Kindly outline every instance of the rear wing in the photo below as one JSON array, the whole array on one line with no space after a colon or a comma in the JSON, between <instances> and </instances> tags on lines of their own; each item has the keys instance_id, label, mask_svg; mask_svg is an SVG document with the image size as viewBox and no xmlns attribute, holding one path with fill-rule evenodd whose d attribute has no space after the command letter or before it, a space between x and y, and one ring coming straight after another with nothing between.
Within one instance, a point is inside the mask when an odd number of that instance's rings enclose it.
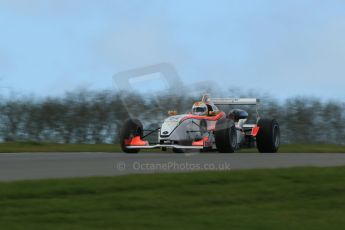
<instances>
[{"instance_id":1,"label":"rear wing","mask_svg":"<svg viewBox=\"0 0 345 230\"><path fill-rule=\"evenodd\" d=\"M211 98L208 100L212 102L216 105L258 105L260 101L259 99L253 98Z\"/></svg>"},{"instance_id":2,"label":"rear wing","mask_svg":"<svg viewBox=\"0 0 345 230\"><path fill-rule=\"evenodd\" d=\"M258 109L260 100L256 98L209 98L206 96L204 96L203 99L205 99L210 102L211 102L215 105L255 105L256 107L256 115L258 121L260 117Z\"/></svg>"}]
</instances>

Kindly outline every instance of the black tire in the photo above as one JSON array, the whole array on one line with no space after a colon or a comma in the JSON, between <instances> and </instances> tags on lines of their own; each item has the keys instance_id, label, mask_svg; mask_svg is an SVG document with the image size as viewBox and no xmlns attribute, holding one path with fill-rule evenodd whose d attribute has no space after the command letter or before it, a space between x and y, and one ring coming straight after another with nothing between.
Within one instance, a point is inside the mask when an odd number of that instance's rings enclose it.
<instances>
[{"instance_id":1,"label":"black tire","mask_svg":"<svg viewBox=\"0 0 345 230\"><path fill-rule=\"evenodd\" d=\"M139 120L135 119L129 119L125 121L120 131L120 140L122 151L126 153L137 153L141 150L139 149L128 149L125 144L125 140L131 137L138 136L142 137L143 135L143 126L141 122Z\"/></svg>"},{"instance_id":2,"label":"black tire","mask_svg":"<svg viewBox=\"0 0 345 230\"><path fill-rule=\"evenodd\" d=\"M278 151L280 143L280 130L279 125L277 121L273 119L260 119L258 122L259 131L257 135L256 140L257 148L260 153L275 153Z\"/></svg>"},{"instance_id":3,"label":"black tire","mask_svg":"<svg viewBox=\"0 0 345 230\"><path fill-rule=\"evenodd\" d=\"M218 151L222 153L232 153L236 150L237 146L237 133L235 125L233 121L229 119L223 118L221 118L221 119L217 121L215 129L215 140L216 146Z\"/></svg>"}]
</instances>

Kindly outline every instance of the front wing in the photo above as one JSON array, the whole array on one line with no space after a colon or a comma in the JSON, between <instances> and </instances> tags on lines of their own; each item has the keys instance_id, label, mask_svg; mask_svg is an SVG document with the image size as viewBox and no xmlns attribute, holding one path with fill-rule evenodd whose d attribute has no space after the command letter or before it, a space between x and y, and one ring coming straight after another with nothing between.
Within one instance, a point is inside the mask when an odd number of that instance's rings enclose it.
<instances>
[{"instance_id":1,"label":"front wing","mask_svg":"<svg viewBox=\"0 0 345 230\"><path fill-rule=\"evenodd\" d=\"M204 138L198 141L193 141L191 145L168 144L154 144L150 145L148 141L142 140L140 136L136 136L128 140L126 140L125 145L126 143L126 148L131 149L146 149L163 148L167 148L186 149L203 149L203 148L208 146L212 146L212 143L210 143L208 137L204 137Z\"/></svg>"}]
</instances>

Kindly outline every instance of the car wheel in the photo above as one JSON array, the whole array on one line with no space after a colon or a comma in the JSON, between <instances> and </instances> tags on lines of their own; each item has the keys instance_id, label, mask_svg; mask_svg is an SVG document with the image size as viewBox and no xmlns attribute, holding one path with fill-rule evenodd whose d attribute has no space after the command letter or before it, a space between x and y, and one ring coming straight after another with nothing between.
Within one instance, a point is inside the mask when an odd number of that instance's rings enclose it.
<instances>
[{"instance_id":1,"label":"car wheel","mask_svg":"<svg viewBox=\"0 0 345 230\"><path fill-rule=\"evenodd\" d=\"M279 125L277 121L273 119L260 119L258 122L257 126L259 127L259 131L257 135L256 140L257 148L260 153L274 153L278 151L280 143L280 129Z\"/></svg>"},{"instance_id":2,"label":"car wheel","mask_svg":"<svg viewBox=\"0 0 345 230\"><path fill-rule=\"evenodd\" d=\"M229 119L223 118L219 120L218 120L216 124L215 135L215 140L216 146L218 151L222 153L232 153L236 150L237 146L237 133L235 125L233 121Z\"/></svg>"},{"instance_id":3,"label":"car wheel","mask_svg":"<svg viewBox=\"0 0 345 230\"><path fill-rule=\"evenodd\" d=\"M141 150L139 149L128 149L125 143L126 140L135 136L139 136L142 137L143 135L143 126L141 122L139 120L135 119L129 119L125 121L120 131L120 138L121 148L123 152L128 153L137 153Z\"/></svg>"}]
</instances>

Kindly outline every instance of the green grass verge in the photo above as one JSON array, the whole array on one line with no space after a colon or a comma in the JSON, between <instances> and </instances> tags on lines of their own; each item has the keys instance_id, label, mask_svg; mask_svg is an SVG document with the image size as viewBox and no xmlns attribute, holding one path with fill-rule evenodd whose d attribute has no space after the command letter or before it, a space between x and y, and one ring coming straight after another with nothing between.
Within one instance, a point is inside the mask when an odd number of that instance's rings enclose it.
<instances>
[{"instance_id":1,"label":"green grass verge","mask_svg":"<svg viewBox=\"0 0 345 230\"><path fill-rule=\"evenodd\" d=\"M0 144L0 153L27 152L121 152L120 146L116 144L65 144L47 143L25 142L16 142L14 143L4 143ZM293 153L345 153L345 145L317 144L292 144L290 145L282 145L279 152L286 153L290 152ZM247 153L252 152L257 152L257 149L243 149L237 152ZM160 149L155 149L153 150L144 150L144 152L156 152Z\"/></svg>"},{"instance_id":2,"label":"green grass verge","mask_svg":"<svg viewBox=\"0 0 345 230\"><path fill-rule=\"evenodd\" d=\"M136 175L116 177L110 177L56 180L30 181L0 183L0 217L1 229L136 229L277 229L344 229L345 223L345 186L344 182L345 172L345 167L335 167L333 168L302 168L217 172L204 172L177 174Z\"/></svg>"},{"instance_id":3,"label":"green grass verge","mask_svg":"<svg viewBox=\"0 0 345 230\"><path fill-rule=\"evenodd\" d=\"M120 152L121 150L120 145L102 144L65 144L47 143L25 142L15 142L11 143L0 143L0 153L27 152Z\"/></svg>"}]
</instances>

